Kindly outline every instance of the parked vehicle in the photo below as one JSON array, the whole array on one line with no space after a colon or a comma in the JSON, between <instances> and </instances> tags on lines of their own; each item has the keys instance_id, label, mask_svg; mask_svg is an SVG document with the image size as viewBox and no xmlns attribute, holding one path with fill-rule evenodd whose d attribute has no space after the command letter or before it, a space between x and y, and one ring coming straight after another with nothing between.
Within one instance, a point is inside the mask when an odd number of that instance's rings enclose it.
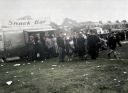
<instances>
[{"instance_id":1,"label":"parked vehicle","mask_svg":"<svg viewBox=\"0 0 128 93\"><path fill-rule=\"evenodd\" d=\"M4 60L9 57L17 57L17 56L22 58L27 56L27 48L26 46L28 42L29 35L33 33L34 34L41 34L54 33L55 31L55 29L26 29L22 30L18 30L20 31L14 30L5 30L7 31L1 30L0 33L0 58L4 59Z\"/></svg>"}]
</instances>

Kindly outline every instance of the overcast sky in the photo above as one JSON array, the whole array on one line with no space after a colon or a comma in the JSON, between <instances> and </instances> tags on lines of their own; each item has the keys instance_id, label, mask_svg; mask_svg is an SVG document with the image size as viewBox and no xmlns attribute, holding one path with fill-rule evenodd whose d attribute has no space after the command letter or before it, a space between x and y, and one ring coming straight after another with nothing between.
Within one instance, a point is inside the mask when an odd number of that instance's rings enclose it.
<instances>
[{"instance_id":1,"label":"overcast sky","mask_svg":"<svg viewBox=\"0 0 128 93\"><path fill-rule=\"evenodd\" d=\"M16 19L14 18L22 17L28 15L39 18L40 17L49 17L51 20L56 22L60 24L65 17L71 18L78 21L78 22L83 21L97 21L101 20L104 22L109 20L113 21L117 20L121 20L125 19L128 20L128 0L0 0L0 19L3 20L7 20L11 18Z\"/></svg>"}]
</instances>

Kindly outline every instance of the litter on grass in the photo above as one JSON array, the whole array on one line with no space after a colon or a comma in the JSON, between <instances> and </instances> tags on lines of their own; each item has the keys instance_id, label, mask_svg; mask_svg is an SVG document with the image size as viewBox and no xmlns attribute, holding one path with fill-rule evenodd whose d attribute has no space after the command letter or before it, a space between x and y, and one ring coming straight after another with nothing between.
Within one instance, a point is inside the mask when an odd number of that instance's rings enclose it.
<instances>
[{"instance_id":1,"label":"litter on grass","mask_svg":"<svg viewBox=\"0 0 128 93\"><path fill-rule=\"evenodd\" d=\"M5 72L8 74L10 72Z\"/></svg>"},{"instance_id":2,"label":"litter on grass","mask_svg":"<svg viewBox=\"0 0 128 93\"><path fill-rule=\"evenodd\" d=\"M127 74L127 72L124 72L122 73Z\"/></svg>"},{"instance_id":3,"label":"litter on grass","mask_svg":"<svg viewBox=\"0 0 128 93\"><path fill-rule=\"evenodd\" d=\"M30 64L29 62L28 64Z\"/></svg>"},{"instance_id":4,"label":"litter on grass","mask_svg":"<svg viewBox=\"0 0 128 93\"><path fill-rule=\"evenodd\" d=\"M97 66L97 68L100 68L102 66Z\"/></svg>"},{"instance_id":5,"label":"litter on grass","mask_svg":"<svg viewBox=\"0 0 128 93\"><path fill-rule=\"evenodd\" d=\"M120 83L122 81L117 81Z\"/></svg>"},{"instance_id":6,"label":"litter on grass","mask_svg":"<svg viewBox=\"0 0 128 93\"><path fill-rule=\"evenodd\" d=\"M44 61L41 61L42 64Z\"/></svg>"},{"instance_id":7,"label":"litter on grass","mask_svg":"<svg viewBox=\"0 0 128 93\"><path fill-rule=\"evenodd\" d=\"M11 85L12 83L12 81L7 81L6 83L7 85Z\"/></svg>"},{"instance_id":8,"label":"litter on grass","mask_svg":"<svg viewBox=\"0 0 128 93\"><path fill-rule=\"evenodd\" d=\"M34 75L33 71L32 73L31 71L31 75Z\"/></svg>"},{"instance_id":9,"label":"litter on grass","mask_svg":"<svg viewBox=\"0 0 128 93\"><path fill-rule=\"evenodd\" d=\"M55 67L56 66L58 65L51 65Z\"/></svg>"},{"instance_id":10,"label":"litter on grass","mask_svg":"<svg viewBox=\"0 0 128 93\"><path fill-rule=\"evenodd\" d=\"M54 70L54 68L50 68L53 70Z\"/></svg>"},{"instance_id":11,"label":"litter on grass","mask_svg":"<svg viewBox=\"0 0 128 93\"><path fill-rule=\"evenodd\" d=\"M114 79L115 82L117 79Z\"/></svg>"},{"instance_id":12,"label":"litter on grass","mask_svg":"<svg viewBox=\"0 0 128 93\"><path fill-rule=\"evenodd\" d=\"M84 74L83 76L88 76L88 74Z\"/></svg>"},{"instance_id":13,"label":"litter on grass","mask_svg":"<svg viewBox=\"0 0 128 93\"><path fill-rule=\"evenodd\" d=\"M116 60L118 59L108 59L112 61Z\"/></svg>"},{"instance_id":14,"label":"litter on grass","mask_svg":"<svg viewBox=\"0 0 128 93\"><path fill-rule=\"evenodd\" d=\"M12 66L20 66L22 64L15 64Z\"/></svg>"}]
</instances>

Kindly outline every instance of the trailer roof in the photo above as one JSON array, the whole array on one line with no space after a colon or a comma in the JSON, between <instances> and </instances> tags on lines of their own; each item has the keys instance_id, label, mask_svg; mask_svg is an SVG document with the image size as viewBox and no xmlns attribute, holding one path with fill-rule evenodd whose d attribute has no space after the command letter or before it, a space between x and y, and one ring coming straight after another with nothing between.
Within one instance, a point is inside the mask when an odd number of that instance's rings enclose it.
<instances>
[{"instance_id":1,"label":"trailer roof","mask_svg":"<svg viewBox=\"0 0 128 93\"><path fill-rule=\"evenodd\" d=\"M36 28L32 29L24 29L25 32L44 32L51 31L55 31L57 29L47 28L48 29L42 28Z\"/></svg>"}]
</instances>

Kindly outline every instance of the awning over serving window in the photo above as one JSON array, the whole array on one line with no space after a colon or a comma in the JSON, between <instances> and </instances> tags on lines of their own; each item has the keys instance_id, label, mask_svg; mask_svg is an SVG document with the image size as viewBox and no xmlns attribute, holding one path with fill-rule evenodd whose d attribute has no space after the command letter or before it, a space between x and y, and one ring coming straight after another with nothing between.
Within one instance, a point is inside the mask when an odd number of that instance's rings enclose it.
<instances>
[{"instance_id":1,"label":"awning over serving window","mask_svg":"<svg viewBox=\"0 0 128 93\"><path fill-rule=\"evenodd\" d=\"M51 31L55 31L55 29L49 28L50 29L38 28L36 29L26 29L23 31L28 32L44 32Z\"/></svg>"}]
</instances>

